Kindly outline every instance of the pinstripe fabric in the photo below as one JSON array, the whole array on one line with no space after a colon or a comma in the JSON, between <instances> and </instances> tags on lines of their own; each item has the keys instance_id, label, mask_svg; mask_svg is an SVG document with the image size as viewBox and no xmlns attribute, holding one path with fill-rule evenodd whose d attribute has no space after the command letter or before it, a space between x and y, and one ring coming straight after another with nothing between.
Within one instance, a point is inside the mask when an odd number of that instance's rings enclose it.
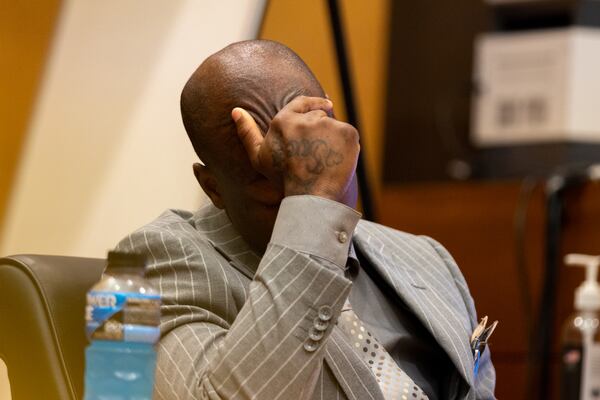
<instances>
[{"instance_id":1,"label":"pinstripe fabric","mask_svg":"<svg viewBox=\"0 0 600 400\"><path fill-rule=\"evenodd\" d=\"M160 292L163 298L155 393L157 399L384 399L375 378L335 325L329 324L315 351L307 351L304 346L309 332L322 306L330 306L335 321L350 291L351 282L323 261L282 245L271 243L262 259L256 256L232 227L225 213L211 206L206 206L195 214L172 210L165 212L156 220L131 234L118 244L118 250L145 252L150 257L146 275ZM361 220L355 232L355 244L416 314L448 353L460 374L458 398L475 399L493 399L495 375L487 350L484 354L477 380L472 375L473 361L468 341L476 322L475 309L463 277L451 257L439 244L428 238L412 236Z\"/></svg>"},{"instance_id":2,"label":"pinstripe fabric","mask_svg":"<svg viewBox=\"0 0 600 400\"><path fill-rule=\"evenodd\" d=\"M430 331L453 362L462 378L468 385L468 392L464 394L465 398L482 399L494 398L495 372L489 356L489 350L485 350L477 380L473 375L473 358L469 345L470 336L477 324L476 311L465 280L457 265L450 255L439 243L428 237L420 237L397 231L366 221L358 225L355 235L355 242L379 273L396 291L399 296L415 313L420 320Z\"/></svg>"}]
</instances>

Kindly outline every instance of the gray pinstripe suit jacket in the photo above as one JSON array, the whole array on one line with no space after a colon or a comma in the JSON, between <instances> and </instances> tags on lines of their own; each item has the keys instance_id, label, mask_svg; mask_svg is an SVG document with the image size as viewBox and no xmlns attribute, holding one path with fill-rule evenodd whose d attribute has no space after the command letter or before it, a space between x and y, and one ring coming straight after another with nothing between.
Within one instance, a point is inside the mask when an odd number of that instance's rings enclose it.
<instances>
[{"instance_id":1,"label":"gray pinstripe suit jacket","mask_svg":"<svg viewBox=\"0 0 600 400\"><path fill-rule=\"evenodd\" d=\"M118 250L140 251L149 255L147 276L163 296L162 319L154 397L161 399L325 399L384 400L373 375L336 326L330 322L316 349L312 351L305 349L308 332L324 307L329 307L335 321L351 288L351 282L325 262L272 241L261 261L249 248L232 226L225 213L210 205L194 214L182 211L168 210L154 221L131 234L119 243ZM468 340L477 323L475 308L464 278L450 255L441 245L429 238L415 236L361 220L354 231L354 244L431 332L456 366L455 399L494 399L495 372L486 349L478 375L473 376L473 359Z\"/></svg>"}]
</instances>

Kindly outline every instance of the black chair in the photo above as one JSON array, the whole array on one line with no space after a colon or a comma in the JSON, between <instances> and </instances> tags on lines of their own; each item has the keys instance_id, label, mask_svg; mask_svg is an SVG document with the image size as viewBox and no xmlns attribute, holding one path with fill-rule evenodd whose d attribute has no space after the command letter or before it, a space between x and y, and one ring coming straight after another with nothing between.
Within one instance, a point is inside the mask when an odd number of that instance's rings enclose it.
<instances>
[{"instance_id":1,"label":"black chair","mask_svg":"<svg viewBox=\"0 0 600 400\"><path fill-rule=\"evenodd\" d=\"M12 400L52 399L83 399L84 350L87 343L84 330L84 314L86 294L90 287L99 280L105 265L105 260L99 259L37 255L19 255L0 258L0 356L6 364L11 388Z\"/></svg>"}]
</instances>

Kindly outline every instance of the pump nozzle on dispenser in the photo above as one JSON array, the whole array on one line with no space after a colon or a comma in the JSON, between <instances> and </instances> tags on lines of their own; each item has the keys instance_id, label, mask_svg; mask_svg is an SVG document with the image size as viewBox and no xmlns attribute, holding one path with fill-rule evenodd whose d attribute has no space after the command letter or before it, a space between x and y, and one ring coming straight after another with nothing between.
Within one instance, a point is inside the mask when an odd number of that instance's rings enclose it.
<instances>
[{"instance_id":1,"label":"pump nozzle on dispenser","mask_svg":"<svg viewBox=\"0 0 600 400\"><path fill-rule=\"evenodd\" d=\"M575 310L564 322L561 329L561 399L573 399L590 400L596 398L600 390L600 370L596 367L600 365L600 333L598 329L600 322L600 286L597 281L600 262L600 256L594 256L578 254L568 254L564 260L567 265L582 266L586 268L586 278L575 291Z\"/></svg>"},{"instance_id":2,"label":"pump nozzle on dispenser","mask_svg":"<svg viewBox=\"0 0 600 400\"><path fill-rule=\"evenodd\" d=\"M565 256L565 264L573 266L582 266L586 268L586 277L584 282L576 289L575 296L575 309L583 311L596 311L600 310L600 286L597 280L598 274L598 270L600 263L600 256L594 256L579 254L569 254Z\"/></svg>"}]
</instances>

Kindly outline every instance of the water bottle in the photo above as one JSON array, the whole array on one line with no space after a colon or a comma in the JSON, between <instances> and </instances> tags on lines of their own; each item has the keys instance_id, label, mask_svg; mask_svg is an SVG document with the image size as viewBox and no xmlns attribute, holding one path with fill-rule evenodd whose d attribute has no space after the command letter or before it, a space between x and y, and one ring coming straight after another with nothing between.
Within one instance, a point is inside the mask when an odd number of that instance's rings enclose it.
<instances>
[{"instance_id":1,"label":"water bottle","mask_svg":"<svg viewBox=\"0 0 600 400\"><path fill-rule=\"evenodd\" d=\"M159 324L160 320L160 296L144 277L145 258L140 254L110 251L108 255L108 263L101 280L91 288L87 295L86 320L86 332L91 344L86 348L85 391L85 400L152 400L153 387L156 359L156 352L154 347L160 336Z\"/></svg>"}]
</instances>

